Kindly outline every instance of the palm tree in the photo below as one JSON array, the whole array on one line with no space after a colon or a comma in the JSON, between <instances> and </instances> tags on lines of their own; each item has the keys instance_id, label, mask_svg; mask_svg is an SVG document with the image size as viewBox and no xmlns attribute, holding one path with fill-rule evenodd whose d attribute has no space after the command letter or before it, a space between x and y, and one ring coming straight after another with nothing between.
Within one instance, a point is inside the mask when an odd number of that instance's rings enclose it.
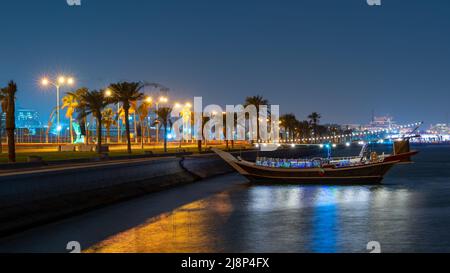
<instances>
[{"instance_id":1,"label":"palm tree","mask_svg":"<svg viewBox=\"0 0 450 273\"><path fill-rule=\"evenodd\" d=\"M164 128L164 151L166 154L167 150L167 128L172 125L171 122L170 118L171 116L172 108L168 107L161 107L156 111L157 117L158 115L159 124L157 124L158 127L160 123L163 128Z\"/></svg>"},{"instance_id":2,"label":"palm tree","mask_svg":"<svg viewBox=\"0 0 450 273\"><path fill-rule=\"evenodd\" d=\"M141 146L142 150L144 147L144 143L146 127L146 122L145 122L148 116L150 111L149 111L152 105L150 102L145 101L138 107L137 108L137 113L139 118L141 130Z\"/></svg>"},{"instance_id":3,"label":"palm tree","mask_svg":"<svg viewBox=\"0 0 450 273\"><path fill-rule=\"evenodd\" d=\"M80 125L81 130L84 134L85 140L84 138L85 144L89 144L89 131L87 127L87 115L83 114L85 110L85 106L79 103L81 101L81 97L90 91L86 88L84 87L79 89L78 89L74 92L70 92L67 94L72 96L77 100L78 104L76 110L78 114L77 119L77 120Z\"/></svg>"},{"instance_id":4,"label":"palm tree","mask_svg":"<svg viewBox=\"0 0 450 273\"><path fill-rule=\"evenodd\" d=\"M298 138L306 138L310 136L310 129L309 122L305 120L301 121L297 121L296 123L295 130L295 137Z\"/></svg>"},{"instance_id":5,"label":"palm tree","mask_svg":"<svg viewBox=\"0 0 450 273\"><path fill-rule=\"evenodd\" d=\"M246 107L250 105L254 105L256 107L257 113L257 140L261 139L260 138L259 125L259 115L260 105L268 105L269 103L269 101L261 96L259 95L255 95L257 96L248 97L246 98L244 107L245 106Z\"/></svg>"},{"instance_id":6,"label":"palm tree","mask_svg":"<svg viewBox=\"0 0 450 273\"><path fill-rule=\"evenodd\" d=\"M9 162L16 162L15 143L15 95L17 91L17 87L16 82L10 81L8 85L4 90L6 94L7 103L6 120L6 127L8 142L8 156Z\"/></svg>"},{"instance_id":7,"label":"palm tree","mask_svg":"<svg viewBox=\"0 0 450 273\"><path fill-rule=\"evenodd\" d=\"M120 83L111 84L110 89L112 92L112 102L117 103L121 103L124 110L126 130L127 144L127 150L130 155L132 153L131 146L130 131L129 116L129 112L131 105L131 101L137 101L143 98L144 94L139 91L144 87L142 83L136 82L118 82Z\"/></svg>"},{"instance_id":8,"label":"palm tree","mask_svg":"<svg viewBox=\"0 0 450 273\"><path fill-rule=\"evenodd\" d=\"M320 113L314 112L308 116L308 118L313 129L314 135L316 138L317 136L317 127L320 121L321 117Z\"/></svg>"},{"instance_id":9,"label":"palm tree","mask_svg":"<svg viewBox=\"0 0 450 273\"><path fill-rule=\"evenodd\" d=\"M2 125L3 119L3 113L6 113L7 105L7 95L6 88L2 89L0 89L0 102L1 106L0 111L0 155L3 151L2 143L3 129L3 123Z\"/></svg>"},{"instance_id":10,"label":"palm tree","mask_svg":"<svg viewBox=\"0 0 450 273\"><path fill-rule=\"evenodd\" d=\"M117 124L117 122L114 116L114 112L113 109L109 108L106 108L102 113L102 124L105 126L107 135L106 142L109 143L110 143L110 133L111 127Z\"/></svg>"},{"instance_id":11,"label":"palm tree","mask_svg":"<svg viewBox=\"0 0 450 273\"><path fill-rule=\"evenodd\" d=\"M67 108L66 115L64 116L69 119L70 129L70 135L71 143L74 143L73 130L73 115L76 110L77 106L78 108L78 103L77 99L75 95L71 93L68 93L67 95L62 98L63 105L62 105L61 109Z\"/></svg>"},{"instance_id":12,"label":"palm tree","mask_svg":"<svg viewBox=\"0 0 450 273\"><path fill-rule=\"evenodd\" d=\"M289 137L292 138L294 137L294 133L298 120L297 120L295 115L291 113L283 115L280 117L281 125L285 130L285 139L287 142Z\"/></svg>"},{"instance_id":13,"label":"palm tree","mask_svg":"<svg viewBox=\"0 0 450 273\"><path fill-rule=\"evenodd\" d=\"M81 117L86 117L91 114L96 120L97 129L96 127L97 134L97 152L101 154L102 136L102 112L108 104L104 96L104 90L97 91L93 90L81 95L79 98L80 99L79 103L84 107L84 111L80 112Z\"/></svg>"}]
</instances>

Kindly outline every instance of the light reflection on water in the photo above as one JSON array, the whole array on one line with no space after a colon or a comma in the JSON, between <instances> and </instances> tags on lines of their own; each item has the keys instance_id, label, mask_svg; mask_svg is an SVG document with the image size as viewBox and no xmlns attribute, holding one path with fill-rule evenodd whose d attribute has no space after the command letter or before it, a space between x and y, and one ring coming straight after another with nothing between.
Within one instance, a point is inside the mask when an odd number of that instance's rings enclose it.
<instances>
[{"instance_id":1,"label":"light reflection on water","mask_svg":"<svg viewBox=\"0 0 450 273\"><path fill-rule=\"evenodd\" d=\"M382 218L377 212L376 207L382 207L387 203L407 205L408 191L402 190L393 192L384 188L370 187L334 187L328 186L316 187L286 186L252 186L222 193L189 204L150 220L146 223L111 237L90 248L85 252L108 252L133 253L170 252L275 252L339 252L343 250L364 251L365 243L376 238L366 237L367 227ZM348 232L347 228L352 229L355 223L362 234L347 234L351 236L359 236L360 240L357 244L343 240ZM353 222L354 217L358 222ZM400 206L400 212L404 213Z\"/></svg>"},{"instance_id":2,"label":"light reflection on water","mask_svg":"<svg viewBox=\"0 0 450 273\"><path fill-rule=\"evenodd\" d=\"M448 161L447 156L450 148L429 151L420 156L416 165L404 166L394 170L383 186L300 186L296 185L258 186L243 186L189 204L156 218L149 219L146 223L111 237L87 250L87 252L368 252L365 247L369 241L379 241L383 252L449 252L450 246L450 169L441 167ZM445 156L437 157L439 153Z\"/></svg>"}]
</instances>

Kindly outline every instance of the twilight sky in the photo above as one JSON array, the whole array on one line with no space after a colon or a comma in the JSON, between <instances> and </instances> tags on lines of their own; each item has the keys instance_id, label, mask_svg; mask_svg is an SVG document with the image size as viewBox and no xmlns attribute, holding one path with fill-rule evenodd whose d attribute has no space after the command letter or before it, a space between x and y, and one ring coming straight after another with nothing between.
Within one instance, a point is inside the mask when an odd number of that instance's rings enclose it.
<instances>
[{"instance_id":1,"label":"twilight sky","mask_svg":"<svg viewBox=\"0 0 450 273\"><path fill-rule=\"evenodd\" d=\"M382 7L369 7L364 0L122 0L82 0L82 7L69 7L64 0L0 0L0 86L13 78L19 85L18 106L41 111L41 120L45 121L56 100L54 90L42 90L38 84L41 75L55 75L60 72L68 73L76 77L78 85L96 89L121 80L142 80L161 83L170 88L172 100L183 101L194 96L204 96L204 103L229 104L240 104L246 96L261 94L275 104L279 104L282 112L293 112L301 119L313 111L321 112L324 122L360 123L369 121L373 109L377 115L391 114L400 122L423 120L429 123L445 122L450 109L450 0L382 0Z\"/></svg>"}]
</instances>

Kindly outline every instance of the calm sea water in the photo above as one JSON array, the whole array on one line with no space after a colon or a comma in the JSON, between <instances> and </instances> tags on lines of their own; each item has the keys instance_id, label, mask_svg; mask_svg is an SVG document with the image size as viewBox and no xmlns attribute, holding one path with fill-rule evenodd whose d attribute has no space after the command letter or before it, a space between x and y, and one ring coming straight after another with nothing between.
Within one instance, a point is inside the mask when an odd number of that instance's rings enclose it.
<instances>
[{"instance_id":1,"label":"calm sea water","mask_svg":"<svg viewBox=\"0 0 450 273\"><path fill-rule=\"evenodd\" d=\"M366 248L368 241L379 241L382 252L450 252L450 146L418 147L422 151L415 159L416 163L395 167L386 178L382 186L310 186L282 185L274 186L240 185L223 192L190 203L179 207L170 212L148 219L145 223L115 234L90 246L87 252L327 252L368 252Z\"/></svg>"}]
</instances>

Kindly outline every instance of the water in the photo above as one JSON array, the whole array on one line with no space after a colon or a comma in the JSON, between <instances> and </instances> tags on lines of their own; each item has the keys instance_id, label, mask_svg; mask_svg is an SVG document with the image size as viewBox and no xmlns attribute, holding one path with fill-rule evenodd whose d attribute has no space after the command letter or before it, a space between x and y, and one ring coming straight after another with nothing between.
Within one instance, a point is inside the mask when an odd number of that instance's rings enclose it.
<instances>
[{"instance_id":1,"label":"water","mask_svg":"<svg viewBox=\"0 0 450 273\"><path fill-rule=\"evenodd\" d=\"M170 192L153 195L137 200L130 201L21 234L0 243L0 251L10 248L19 251L59 251L63 242L77 238L81 241L86 252L316 252L368 252L366 248L368 241L379 241L382 252L450 252L450 146L420 147L421 153L415 158L416 164L396 166L386 178L382 186L298 186L294 185L260 186L243 183L238 175L226 176L203 182L221 186L194 197L192 193L206 191L202 184L188 186L184 189L174 189L169 197ZM180 205L170 207L168 199L177 197ZM155 211L156 206L168 208ZM229 181L234 181L232 186L228 186ZM183 200L187 196L191 196L190 200Z\"/></svg>"}]
</instances>

